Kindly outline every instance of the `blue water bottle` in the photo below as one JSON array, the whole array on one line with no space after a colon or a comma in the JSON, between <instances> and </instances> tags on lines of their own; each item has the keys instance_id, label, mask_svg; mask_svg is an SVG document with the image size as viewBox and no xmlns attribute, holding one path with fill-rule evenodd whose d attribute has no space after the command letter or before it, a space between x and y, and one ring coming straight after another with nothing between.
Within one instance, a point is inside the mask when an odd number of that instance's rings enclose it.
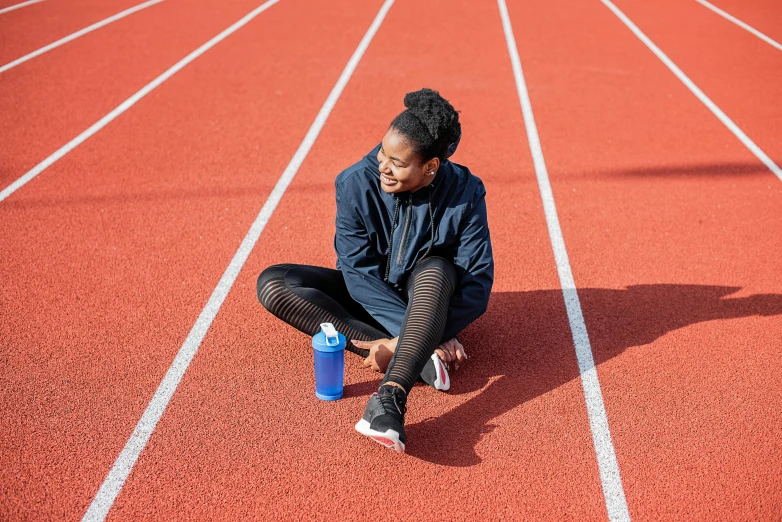
<instances>
[{"instance_id":1,"label":"blue water bottle","mask_svg":"<svg viewBox=\"0 0 782 522\"><path fill-rule=\"evenodd\" d=\"M337 400L343 396L344 376L344 353L346 342L344 335L338 332L331 323L322 323L320 332L313 337L312 344L314 351L314 366L316 386L316 397L322 400Z\"/></svg>"}]
</instances>

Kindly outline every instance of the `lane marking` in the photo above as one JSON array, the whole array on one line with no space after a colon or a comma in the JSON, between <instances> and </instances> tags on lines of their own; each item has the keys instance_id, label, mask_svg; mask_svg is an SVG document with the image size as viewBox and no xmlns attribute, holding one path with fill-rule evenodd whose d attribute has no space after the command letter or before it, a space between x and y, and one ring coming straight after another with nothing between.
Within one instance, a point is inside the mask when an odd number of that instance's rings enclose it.
<instances>
[{"instance_id":1,"label":"lane marking","mask_svg":"<svg viewBox=\"0 0 782 522\"><path fill-rule=\"evenodd\" d=\"M736 18L728 13L705 0L695 0L695 1L742 28L746 30L767 43L782 51L782 45L744 22Z\"/></svg>"},{"instance_id":2,"label":"lane marking","mask_svg":"<svg viewBox=\"0 0 782 522\"><path fill-rule=\"evenodd\" d=\"M24 2L0 9L0 14L15 10L23 7L44 1L45 0L31 0Z\"/></svg>"},{"instance_id":3,"label":"lane marking","mask_svg":"<svg viewBox=\"0 0 782 522\"><path fill-rule=\"evenodd\" d=\"M89 26L56 41L0 67L0 74L14 67L32 59L73 40L129 15L163 1L164 0L150 0L134 7L130 8Z\"/></svg>"},{"instance_id":4,"label":"lane marking","mask_svg":"<svg viewBox=\"0 0 782 522\"><path fill-rule=\"evenodd\" d=\"M79 145L95 134L113 120L129 109L141 99L176 73L215 45L246 24L255 17L279 1L280 0L269 0L192 52L134 94L90 127L0 192L0 202L1 202ZM163 0L153 0L157 2Z\"/></svg>"},{"instance_id":5,"label":"lane marking","mask_svg":"<svg viewBox=\"0 0 782 522\"><path fill-rule=\"evenodd\" d=\"M81 521L103 521L108 513L167 406L212 323L272 214L314 143L342 92L394 1L386 0L345 67L302 142L276 184L250 228L195 323L127 442L104 481Z\"/></svg>"},{"instance_id":6,"label":"lane marking","mask_svg":"<svg viewBox=\"0 0 782 522\"><path fill-rule=\"evenodd\" d=\"M596 457L609 520L614 521L631 521L620 475L619 467L610 433L607 416L589 339L559 220L528 92L505 0L498 0L501 18L523 115L528 140L543 204L547 224L574 344Z\"/></svg>"},{"instance_id":7,"label":"lane marking","mask_svg":"<svg viewBox=\"0 0 782 522\"><path fill-rule=\"evenodd\" d=\"M734 135L773 173L782 181L782 169L767 155L709 98L683 72L680 68L635 25L630 19L609 0L600 1L609 8L674 74Z\"/></svg>"}]
</instances>

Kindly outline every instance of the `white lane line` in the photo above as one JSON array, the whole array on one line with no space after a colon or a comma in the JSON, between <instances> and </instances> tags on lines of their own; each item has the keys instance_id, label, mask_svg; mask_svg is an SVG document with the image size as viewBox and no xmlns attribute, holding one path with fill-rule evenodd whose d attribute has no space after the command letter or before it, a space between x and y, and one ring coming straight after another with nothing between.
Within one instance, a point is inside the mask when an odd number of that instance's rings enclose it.
<instances>
[{"instance_id":1,"label":"white lane line","mask_svg":"<svg viewBox=\"0 0 782 522\"><path fill-rule=\"evenodd\" d=\"M231 34L246 24L259 14L280 0L269 0L192 52L123 102L101 119L0 192L0 202L1 202L79 145L95 134L113 120L129 109L142 98L191 62Z\"/></svg>"},{"instance_id":2,"label":"white lane line","mask_svg":"<svg viewBox=\"0 0 782 522\"><path fill-rule=\"evenodd\" d=\"M104 520L167 406L212 323L272 214L314 143L342 92L394 1L386 0L345 67L302 142L276 184L239 247L188 335L122 451L116 460L84 516L82 521L100 521Z\"/></svg>"},{"instance_id":3,"label":"white lane line","mask_svg":"<svg viewBox=\"0 0 782 522\"><path fill-rule=\"evenodd\" d=\"M767 155L709 98L702 91L693 81L689 79L677 65L662 51L620 10L609 0L600 1L609 8L676 76L732 133L770 170L782 181L782 169Z\"/></svg>"},{"instance_id":4,"label":"white lane line","mask_svg":"<svg viewBox=\"0 0 782 522\"><path fill-rule=\"evenodd\" d=\"M624 492L617 460L610 433L608 421L597 373L577 291L567 254L539 137L525 80L505 0L498 0L499 8L524 120L529 144L542 200L547 224L576 353L599 472L609 520L614 521L630 521L630 516Z\"/></svg>"},{"instance_id":5,"label":"white lane line","mask_svg":"<svg viewBox=\"0 0 782 522\"><path fill-rule=\"evenodd\" d=\"M45 0L31 0L24 2L0 9L0 14L15 10L23 7L44 1Z\"/></svg>"},{"instance_id":6,"label":"white lane line","mask_svg":"<svg viewBox=\"0 0 782 522\"><path fill-rule=\"evenodd\" d=\"M702 5L751 33L762 40L771 45L779 50L782 50L782 45L744 22L736 18L728 13L705 0L694 0Z\"/></svg>"},{"instance_id":7,"label":"white lane line","mask_svg":"<svg viewBox=\"0 0 782 522\"><path fill-rule=\"evenodd\" d=\"M0 74L31 59L36 57L95 30L127 16L141 10L163 1L164 0L150 0L134 7L130 8L80 30L72 34L54 42L0 67Z\"/></svg>"}]
</instances>

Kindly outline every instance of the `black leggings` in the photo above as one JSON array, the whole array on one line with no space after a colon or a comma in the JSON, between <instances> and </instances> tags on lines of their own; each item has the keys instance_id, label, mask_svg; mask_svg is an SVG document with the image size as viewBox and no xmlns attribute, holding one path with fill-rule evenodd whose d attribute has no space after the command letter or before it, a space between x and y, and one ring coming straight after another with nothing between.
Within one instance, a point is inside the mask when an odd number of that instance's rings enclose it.
<instances>
[{"instance_id":1,"label":"black leggings","mask_svg":"<svg viewBox=\"0 0 782 522\"><path fill-rule=\"evenodd\" d=\"M358 302L351 297L340 271L322 267L288 264L270 266L260 274L257 284L258 299L268 311L300 331L310 336L316 335L322 322L331 322L348 340L346 349L363 357L368 356L368 351L354 346L349 339L369 341L391 336ZM382 382L391 381L401 385L409 392L430 357L441 341L446 323L449 302L456 288L456 271L452 263L440 257L428 257L419 262L408 280L406 291L408 305L401 328L396 350Z\"/></svg>"}]
</instances>

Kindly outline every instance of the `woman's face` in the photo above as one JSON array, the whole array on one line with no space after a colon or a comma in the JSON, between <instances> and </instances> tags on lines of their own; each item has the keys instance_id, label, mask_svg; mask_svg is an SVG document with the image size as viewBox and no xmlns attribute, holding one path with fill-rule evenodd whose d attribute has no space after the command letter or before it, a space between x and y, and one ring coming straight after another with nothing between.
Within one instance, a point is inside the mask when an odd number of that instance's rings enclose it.
<instances>
[{"instance_id":1,"label":"woman's face","mask_svg":"<svg viewBox=\"0 0 782 522\"><path fill-rule=\"evenodd\" d=\"M390 128L384 136L377 158L379 165L381 186L386 193L399 193L407 191L414 192L428 185L433 181L439 165L439 158L434 158L425 162L421 162L421 158L414 151L406 137L398 133L394 128Z\"/></svg>"}]
</instances>

